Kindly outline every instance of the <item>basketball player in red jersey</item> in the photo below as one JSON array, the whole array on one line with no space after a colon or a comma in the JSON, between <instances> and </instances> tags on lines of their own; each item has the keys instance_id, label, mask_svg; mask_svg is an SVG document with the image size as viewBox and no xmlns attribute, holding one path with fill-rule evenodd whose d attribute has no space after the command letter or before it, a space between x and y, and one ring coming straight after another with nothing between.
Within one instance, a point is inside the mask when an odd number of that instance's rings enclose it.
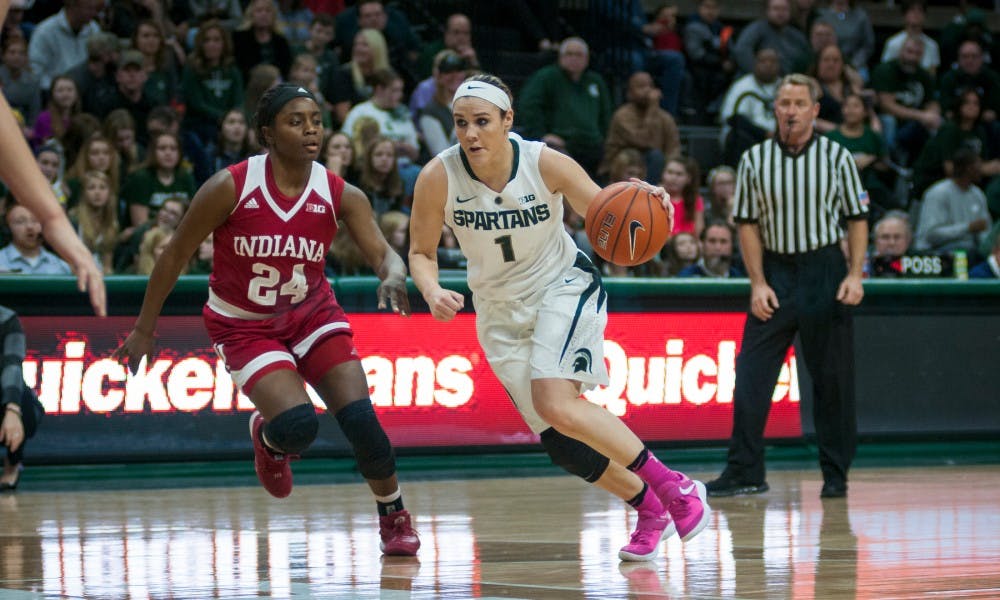
<instances>
[{"instance_id":1,"label":"basketball player in red jersey","mask_svg":"<svg viewBox=\"0 0 1000 600\"><path fill-rule=\"evenodd\" d=\"M203 239L213 233L215 250L208 300L202 314L214 346L235 380L256 407L250 422L257 476L267 491L279 499L291 493L292 477L288 461L306 449L316 437L319 421L302 383L311 384L334 415L353 448L361 472L377 498L383 553L414 556L420 544L403 504L395 472L394 452L371 406L366 377L353 343L350 326L323 273L324 257L337 230L337 219L343 220L366 259L382 281L378 289L379 309L389 305L401 315L409 314L405 265L381 234L366 196L358 189L316 163L323 136L320 108L310 92L294 84L281 84L263 94L254 117L258 138L269 152L224 169L209 179L196 194L188 211L151 274L141 312L130 334L114 355L135 371L140 360L153 354L155 325L163 304L180 273Z\"/></svg>"}]
</instances>

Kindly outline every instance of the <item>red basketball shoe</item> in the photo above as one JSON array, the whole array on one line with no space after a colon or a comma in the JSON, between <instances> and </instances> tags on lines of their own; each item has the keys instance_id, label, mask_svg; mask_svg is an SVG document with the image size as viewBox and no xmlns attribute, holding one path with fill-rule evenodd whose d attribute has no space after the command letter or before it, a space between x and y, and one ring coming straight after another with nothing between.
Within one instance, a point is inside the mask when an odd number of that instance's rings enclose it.
<instances>
[{"instance_id":1,"label":"red basketball shoe","mask_svg":"<svg viewBox=\"0 0 1000 600\"><path fill-rule=\"evenodd\" d=\"M292 472L290 466L290 460L299 456L278 453L271 450L262 441L261 430L266 422L257 410L251 414L249 423L254 452L254 463L255 471L260 482L268 493L277 498L287 497L291 492L293 485Z\"/></svg>"},{"instance_id":2,"label":"red basketball shoe","mask_svg":"<svg viewBox=\"0 0 1000 600\"><path fill-rule=\"evenodd\" d=\"M417 532L413 529L410 514L404 509L379 518L381 542L380 547L383 553L387 555L410 556L415 556L420 546L420 542Z\"/></svg>"}]
</instances>

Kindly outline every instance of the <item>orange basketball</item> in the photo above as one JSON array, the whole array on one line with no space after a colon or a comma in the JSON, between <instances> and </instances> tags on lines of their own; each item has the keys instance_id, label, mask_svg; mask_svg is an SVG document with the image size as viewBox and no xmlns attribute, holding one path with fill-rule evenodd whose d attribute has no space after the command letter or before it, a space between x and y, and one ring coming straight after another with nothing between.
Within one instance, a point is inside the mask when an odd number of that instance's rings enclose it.
<instances>
[{"instance_id":1,"label":"orange basketball","mask_svg":"<svg viewBox=\"0 0 1000 600\"><path fill-rule=\"evenodd\" d=\"M630 182L616 182L602 189L589 205L585 219L586 233L596 253L605 260L616 265L630 267L645 263L660 251L670 234L669 219L660 199L652 195L637 184Z\"/></svg>"}]
</instances>

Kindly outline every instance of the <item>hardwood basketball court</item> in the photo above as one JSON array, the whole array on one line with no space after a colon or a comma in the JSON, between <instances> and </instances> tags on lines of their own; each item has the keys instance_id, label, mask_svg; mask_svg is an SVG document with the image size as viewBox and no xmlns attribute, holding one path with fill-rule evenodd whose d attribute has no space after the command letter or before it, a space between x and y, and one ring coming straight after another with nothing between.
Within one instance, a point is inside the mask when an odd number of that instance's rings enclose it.
<instances>
[{"instance_id":1,"label":"hardwood basketball court","mask_svg":"<svg viewBox=\"0 0 1000 600\"><path fill-rule=\"evenodd\" d=\"M661 555L651 563L621 563L616 556L635 520L621 502L568 476L404 482L406 506L414 513L423 544L418 559L380 557L373 504L366 487L355 483L298 486L287 500L272 500L261 488L252 486L31 492L27 472L18 493L0 495L0 598L345 598L350 599L477 598L1000 598L1000 467L986 466L855 469L848 500L819 500L819 469L770 471L771 492L757 496L713 500L714 518L706 531L685 545L675 537L661 543Z\"/></svg>"}]
</instances>

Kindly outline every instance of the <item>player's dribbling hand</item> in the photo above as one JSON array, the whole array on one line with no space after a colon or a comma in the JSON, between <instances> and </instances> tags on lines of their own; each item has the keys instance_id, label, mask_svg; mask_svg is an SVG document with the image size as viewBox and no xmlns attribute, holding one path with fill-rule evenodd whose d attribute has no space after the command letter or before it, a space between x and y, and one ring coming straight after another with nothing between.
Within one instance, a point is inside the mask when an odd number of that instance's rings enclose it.
<instances>
[{"instance_id":1,"label":"player's dribbling hand","mask_svg":"<svg viewBox=\"0 0 1000 600\"><path fill-rule=\"evenodd\" d=\"M127 366L133 375L137 372L141 360L145 357L147 362L151 360L155 342L154 336L133 329L123 343L112 353L112 358Z\"/></svg>"},{"instance_id":2,"label":"player's dribbling hand","mask_svg":"<svg viewBox=\"0 0 1000 600\"><path fill-rule=\"evenodd\" d=\"M673 231L674 219L674 208L673 204L670 200L670 196L662 186L655 186L641 179L632 177L628 181L633 183L646 190L649 194L660 198L662 205L668 216L669 231Z\"/></svg>"},{"instance_id":3,"label":"player's dribbling hand","mask_svg":"<svg viewBox=\"0 0 1000 600\"><path fill-rule=\"evenodd\" d=\"M389 305L394 312L407 317L410 313L410 308L408 294L405 279L401 279L397 277L388 277L380 283L377 291L378 299L378 309L384 309Z\"/></svg>"},{"instance_id":4,"label":"player's dribbling hand","mask_svg":"<svg viewBox=\"0 0 1000 600\"><path fill-rule=\"evenodd\" d=\"M439 287L429 295L426 299L431 311L433 317L438 320L443 322L447 322L453 319L459 310L464 307L464 296L457 292Z\"/></svg>"}]
</instances>

